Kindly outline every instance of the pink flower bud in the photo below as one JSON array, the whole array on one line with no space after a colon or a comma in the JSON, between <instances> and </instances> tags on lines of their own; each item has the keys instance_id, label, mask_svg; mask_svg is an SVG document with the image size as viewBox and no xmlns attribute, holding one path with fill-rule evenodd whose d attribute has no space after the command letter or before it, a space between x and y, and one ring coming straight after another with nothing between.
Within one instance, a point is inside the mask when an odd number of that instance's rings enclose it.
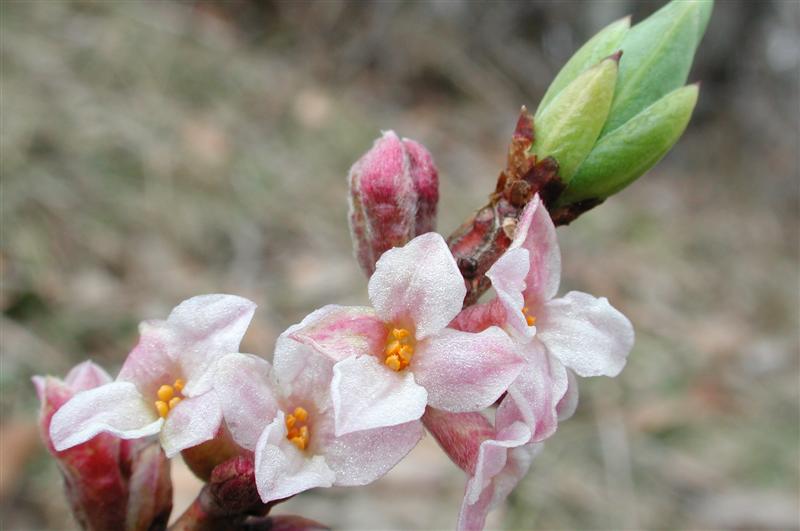
<instances>
[{"instance_id":1,"label":"pink flower bud","mask_svg":"<svg viewBox=\"0 0 800 531\"><path fill-rule=\"evenodd\" d=\"M112 379L104 370L90 361L86 361L73 368L64 380L48 376L34 376L33 382L41 403L39 420L42 438L48 449L57 461L64 479L67 498L76 519L83 528L96 530L117 529L147 529L154 525L165 525L171 510L171 487L168 462L158 445L144 440L134 441L123 440L103 432L83 443L62 451L56 451L49 434L50 423L54 414L77 393L109 383Z\"/></svg>"},{"instance_id":2,"label":"pink flower bud","mask_svg":"<svg viewBox=\"0 0 800 531\"><path fill-rule=\"evenodd\" d=\"M353 165L349 173L350 195L350 228L357 260L367 275L371 275L375 268L375 263L386 250L403 245L418 235L434 230L438 197L438 173L431 155L421 144L409 139L401 139L392 131L388 131L374 143L373 147Z\"/></svg>"}]
</instances>

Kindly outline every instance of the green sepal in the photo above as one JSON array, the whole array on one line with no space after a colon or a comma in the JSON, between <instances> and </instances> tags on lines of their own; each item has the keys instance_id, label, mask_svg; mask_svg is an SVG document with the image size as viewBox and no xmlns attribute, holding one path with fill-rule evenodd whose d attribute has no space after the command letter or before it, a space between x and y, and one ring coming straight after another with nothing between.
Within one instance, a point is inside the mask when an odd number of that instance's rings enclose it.
<instances>
[{"instance_id":1,"label":"green sepal","mask_svg":"<svg viewBox=\"0 0 800 531\"><path fill-rule=\"evenodd\" d=\"M696 49L708 23L713 5L713 0L673 0L645 20L635 25L627 32L620 45L623 52L619 67L618 81L610 113L600 137L608 135L664 95L684 85L687 79Z\"/></svg>"},{"instance_id":2,"label":"green sepal","mask_svg":"<svg viewBox=\"0 0 800 531\"><path fill-rule=\"evenodd\" d=\"M611 133L601 138L584 161L558 201L558 205L565 205L588 199L603 199L619 191L643 174L660 160L678 140L687 126L698 97L699 85L693 84L675 90L648 107Z\"/></svg>"},{"instance_id":3,"label":"green sepal","mask_svg":"<svg viewBox=\"0 0 800 531\"><path fill-rule=\"evenodd\" d=\"M577 51L562 68L549 86L536 111L535 120L538 120L547 105L568 85L577 77L591 67L618 50L623 38L630 28L630 17L627 16L610 24L596 34Z\"/></svg>"},{"instance_id":4,"label":"green sepal","mask_svg":"<svg viewBox=\"0 0 800 531\"><path fill-rule=\"evenodd\" d=\"M558 162L560 180L567 183L593 147L607 118L614 92L618 66L618 55L606 59L578 76L559 93L546 108L535 123L536 130L534 143L531 150L541 159L551 156Z\"/></svg>"}]
</instances>

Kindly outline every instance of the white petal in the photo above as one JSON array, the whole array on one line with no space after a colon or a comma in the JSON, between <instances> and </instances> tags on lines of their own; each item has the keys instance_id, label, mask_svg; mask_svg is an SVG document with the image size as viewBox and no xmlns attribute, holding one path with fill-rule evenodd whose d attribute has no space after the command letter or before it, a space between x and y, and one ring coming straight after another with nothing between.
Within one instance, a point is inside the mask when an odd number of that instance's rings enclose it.
<instances>
[{"instance_id":1,"label":"white petal","mask_svg":"<svg viewBox=\"0 0 800 531\"><path fill-rule=\"evenodd\" d=\"M402 324L407 321L414 326L417 339L423 339L443 329L460 312L467 289L458 267L443 238L438 233L428 233L417 237L403 247L387 250L377 262L376 269L369 282L369 296L378 314L385 322Z\"/></svg>"},{"instance_id":2,"label":"white petal","mask_svg":"<svg viewBox=\"0 0 800 531\"><path fill-rule=\"evenodd\" d=\"M623 368L634 341L634 332L630 321L620 312L611 306L605 298L596 298L585 293L573 291L561 298L549 301L545 306L540 321L537 321L537 336L547 347L549 351L565 365L583 377L603 375L608 376L616 376Z\"/></svg>"},{"instance_id":3,"label":"white petal","mask_svg":"<svg viewBox=\"0 0 800 531\"><path fill-rule=\"evenodd\" d=\"M161 432L160 439L167 457L171 458L181 451L198 445L214 438L221 425L222 419L222 411L215 392L211 391L202 395L183 399L177 406L170 410Z\"/></svg>"},{"instance_id":4,"label":"white petal","mask_svg":"<svg viewBox=\"0 0 800 531\"><path fill-rule=\"evenodd\" d=\"M134 384L127 382L113 382L77 394L60 408L51 419L50 436L56 450L60 451L85 442L101 432L109 433L124 439L134 439L156 434L161 430L163 421L156 413L154 405L143 398Z\"/></svg>"}]
</instances>

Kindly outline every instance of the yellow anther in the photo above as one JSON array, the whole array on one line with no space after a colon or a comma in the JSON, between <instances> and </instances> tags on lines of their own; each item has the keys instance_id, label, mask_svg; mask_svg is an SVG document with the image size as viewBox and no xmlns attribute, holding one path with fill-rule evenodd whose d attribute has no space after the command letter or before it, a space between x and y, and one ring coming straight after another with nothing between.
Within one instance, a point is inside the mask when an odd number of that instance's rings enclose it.
<instances>
[{"instance_id":1,"label":"yellow anther","mask_svg":"<svg viewBox=\"0 0 800 531\"><path fill-rule=\"evenodd\" d=\"M286 416L285 421L286 428L291 430L295 425L297 421L297 419L294 415L290 414Z\"/></svg>"},{"instance_id":2,"label":"yellow anther","mask_svg":"<svg viewBox=\"0 0 800 531\"><path fill-rule=\"evenodd\" d=\"M182 399L179 397L172 397L174 398L170 399L168 403L170 410L174 408L180 403Z\"/></svg>"},{"instance_id":3,"label":"yellow anther","mask_svg":"<svg viewBox=\"0 0 800 531\"><path fill-rule=\"evenodd\" d=\"M179 378L180 379L176 379L173 385L173 386L178 392L182 391L185 385L185 381L184 380Z\"/></svg>"},{"instance_id":4,"label":"yellow anther","mask_svg":"<svg viewBox=\"0 0 800 531\"><path fill-rule=\"evenodd\" d=\"M157 390L157 395L160 401L169 402L174 395L174 390L172 386L168 385L163 385Z\"/></svg>"},{"instance_id":5,"label":"yellow anther","mask_svg":"<svg viewBox=\"0 0 800 531\"><path fill-rule=\"evenodd\" d=\"M293 415L297 420L301 422L305 422L308 418L308 411L301 407L296 407Z\"/></svg>"},{"instance_id":6,"label":"yellow anther","mask_svg":"<svg viewBox=\"0 0 800 531\"><path fill-rule=\"evenodd\" d=\"M398 355L394 355L386 357L385 363L388 367L395 371L399 371L402 367L401 361Z\"/></svg>"},{"instance_id":7,"label":"yellow anther","mask_svg":"<svg viewBox=\"0 0 800 531\"><path fill-rule=\"evenodd\" d=\"M300 431L300 435L304 440L308 440L309 436L309 430L307 426L302 426L299 431Z\"/></svg>"},{"instance_id":8,"label":"yellow anther","mask_svg":"<svg viewBox=\"0 0 800 531\"><path fill-rule=\"evenodd\" d=\"M165 419L169 411L169 407L167 403L159 400L155 402L155 406L160 417Z\"/></svg>"},{"instance_id":9,"label":"yellow anther","mask_svg":"<svg viewBox=\"0 0 800 531\"><path fill-rule=\"evenodd\" d=\"M398 353L402 346L400 340L394 340L387 345L385 349L385 353L388 357L394 355Z\"/></svg>"},{"instance_id":10,"label":"yellow anther","mask_svg":"<svg viewBox=\"0 0 800 531\"><path fill-rule=\"evenodd\" d=\"M414 348L409 345L405 345L401 347L398 353L399 357L405 362L408 363L410 360L414 352Z\"/></svg>"},{"instance_id":11,"label":"yellow anther","mask_svg":"<svg viewBox=\"0 0 800 531\"><path fill-rule=\"evenodd\" d=\"M526 306L522 308L522 313L524 316L528 325L533 326L536 322L536 317L534 316L529 315L529 308L530 307Z\"/></svg>"},{"instance_id":12,"label":"yellow anther","mask_svg":"<svg viewBox=\"0 0 800 531\"><path fill-rule=\"evenodd\" d=\"M307 442L306 440L298 436L289 439L291 443L295 445L299 450L305 450L305 449Z\"/></svg>"},{"instance_id":13,"label":"yellow anther","mask_svg":"<svg viewBox=\"0 0 800 531\"><path fill-rule=\"evenodd\" d=\"M402 328L394 328L392 331L392 335L395 339L399 340L403 340L404 339L410 335L410 331L406 329Z\"/></svg>"}]
</instances>

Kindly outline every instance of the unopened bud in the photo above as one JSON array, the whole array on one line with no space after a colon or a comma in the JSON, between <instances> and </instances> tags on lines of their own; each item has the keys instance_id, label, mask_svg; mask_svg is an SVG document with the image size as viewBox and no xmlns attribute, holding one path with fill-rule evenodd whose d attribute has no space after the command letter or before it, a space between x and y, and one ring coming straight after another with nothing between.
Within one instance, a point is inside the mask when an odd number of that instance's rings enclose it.
<instances>
[{"instance_id":1,"label":"unopened bud","mask_svg":"<svg viewBox=\"0 0 800 531\"><path fill-rule=\"evenodd\" d=\"M67 498L75 518L83 528L95 530L118 529L156 529L165 527L171 508L171 488L168 463L159 445L150 441L125 441L104 432L84 443L60 452L56 451L49 436L49 428L52 417L74 394L111 382L111 378L103 369L88 360L73 368L64 380L48 376L34 376L33 382L41 403L39 421L42 438L50 452L57 461L64 480Z\"/></svg>"},{"instance_id":2,"label":"unopened bud","mask_svg":"<svg viewBox=\"0 0 800 531\"><path fill-rule=\"evenodd\" d=\"M403 245L418 235L434 230L438 197L438 172L430 154L421 144L409 139L401 139L392 131L388 131L374 143L373 147L352 166L349 173L350 201L349 221L356 258L366 274L371 275L378 259L387 249Z\"/></svg>"},{"instance_id":3,"label":"unopened bud","mask_svg":"<svg viewBox=\"0 0 800 531\"><path fill-rule=\"evenodd\" d=\"M223 423L217 432L214 438L198 445L184 450L181 453L183 460L196 476L204 481L209 481L213 470L219 465L245 452L233 439L229 431Z\"/></svg>"},{"instance_id":4,"label":"unopened bud","mask_svg":"<svg viewBox=\"0 0 800 531\"><path fill-rule=\"evenodd\" d=\"M548 88L537 109L535 118L537 122L544 110L551 101L557 95L578 76L618 50L623 38L630 28L630 17L625 17L607 26L596 34L579 49L568 61L559 72Z\"/></svg>"},{"instance_id":5,"label":"unopened bud","mask_svg":"<svg viewBox=\"0 0 800 531\"><path fill-rule=\"evenodd\" d=\"M600 139L560 197L558 204L565 205L588 199L601 200L619 191L650 169L670 150L684 132L696 103L699 89L697 85L690 85L673 91L645 109L616 130Z\"/></svg>"},{"instance_id":6,"label":"unopened bud","mask_svg":"<svg viewBox=\"0 0 800 531\"><path fill-rule=\"evenodd\" d=\"M454 463L470 475L474 473L481 443L495 435L495 430L486 418L480 412L456 413L447 412L428 407L422 418L425 427L433 436L443 450Z\"/></svg>"},{"instance_id":7,"label":"unopened bud","mask_svg":"<svg viewBox=\"0 0 800 531\"><path fill-rule=\"evenodd\" d=\"M619 75L613 103L601 137L609 134L668 93L684 85L687 79L696 50L707 26L713 6L713 0L673 0L646 19L632 27L620 44L623 54L619 67Z\"/></svg>"},{"instance_id":8,"label":"unopened bud","mask_svg":"<svg viewBox=\"0 0 800 531\"><path fill-rule=\"evenodd\" d=\"M554 97L552 101L546 106L535 123L535 140L531 149L540 160L552 156L558 164L559 176L563 183L568 183L575 172L593 147L607 118L616 84L619 55L615 54L579 75Z\"/></svg>"}]
</instances>

